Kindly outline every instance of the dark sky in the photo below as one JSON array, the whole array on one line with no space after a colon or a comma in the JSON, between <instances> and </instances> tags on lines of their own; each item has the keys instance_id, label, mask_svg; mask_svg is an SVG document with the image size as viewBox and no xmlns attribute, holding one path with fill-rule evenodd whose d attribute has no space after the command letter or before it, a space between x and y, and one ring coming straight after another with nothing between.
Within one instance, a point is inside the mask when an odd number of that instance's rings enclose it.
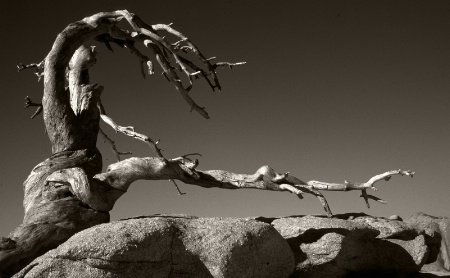
<instances>
[{"instance_id":1,"label":"dark sky","mask_svg":"<svg viewBox=\"0 0 450 278\"><path fill-rule=\"evenodd\" d=\"M334 213L363 212L379 216L399 215L405 217L419 211L438 216L449 216L448 203L450 196L450 108L450 1L296 1L2 1L0 5L2 59L0 65L1 86L0 235L6 235L22 221L22 184L33 167L52 153L41 116L33 120L28 119L34 111L22 109L25 95L38 102L42 95L43 83L37 83L32 71L16 73L16 64L41 61L47 54L57 34L72 22L101 11L127 9L151 24L174 22L173 26L191 38L207 56L217 56L219 61L246 61L247 65L230 70L222 68L219 72L223 88L222 92L212 92L205 84L198 82L191 93L200 105L205 105L212 119L206 120L196 113L192 113L172 85L158 74L145 80L141 78L136 58L116 46L114 54L100 45L97 65L91 72L91 80L105 87L102 99L109 115L122 125L133 125L138 131L160 141L166 157L174 157L193 152L202 153L199 169L220 169L243 173L252 173L262 165L270 165L280 172L288 171L301 179L333 182L354 181L364 182L374 175L393 169L411 169L417 173L413 179L395 176L389 183L377 183L379 190L375 195L388 201L387 205L372 202L372 209L367 209L358 192L324 192ZM117 203L111 214L113 219L160 213L183 213L201 216L280 216L324 213L320 203L312 195L300 200L292 194L266 191L205 189L179 183L186 195L179 197L169 181L141 181L133 184L128 192ZM133 152L134 156L152 156L151 150L143 143L113 132L106 126L105 130L116 142L120 150ZM99 140L98 145L103 154L105 166L116 161L108 145Z\"/></svg>"}]
</instances>

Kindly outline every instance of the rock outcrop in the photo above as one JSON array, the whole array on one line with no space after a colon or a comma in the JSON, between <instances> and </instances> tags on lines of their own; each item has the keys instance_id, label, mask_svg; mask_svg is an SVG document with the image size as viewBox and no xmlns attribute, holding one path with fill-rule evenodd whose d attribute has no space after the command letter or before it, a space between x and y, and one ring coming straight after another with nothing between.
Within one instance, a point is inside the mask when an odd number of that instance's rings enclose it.
<instances>
[{"instance_id":1,"label":"rock outcrop","mask_svg":"<svg viewBox=\"0 0 450 278\"><path fill-rule=\"evenodd\" d=\"M382 218L361 214L336 215L332 218L321 216L296 216L280 218L202 218L180 215L160 215L139 217L102 224L78 233L57 248L38 258L18 273L14 277L195 277L329 277L425 277L419 271L450 277L448 270L450 229L449 219L434 217L419 213L402 222L400 217Z\"/></svg>"},{"instance_id":2,"label":"rock outcrop","mask_svg":"<svg viewBox=\"0 0 450 278\"><path fill-rule=\"evenodd\" d=\"M272 224L288 242L295 255L296 267L293 277L347 277L351 275L367 273L383 275L400 273L409 274L418 272L427 259L428 251L424 235L420 234L413 228L398 220L389 220L382 218L377 218L361 214L362 215L338 215L334 218L329 219L324 217L312 216L281 218L273 221ZM351 220L339 219L343 218Z\"/></svg>"},{"instance_id":3,"label":"rock outcrop","mask_svg":"<svg viewBox=\"0 0 450 278\"><path fill-rule=\"evenodd\" d=\"M155 216L130 219L99 225L76 234L65 243L35 260L14 277L161 277L288 277L294 268L294 258L289 246L283 238L268 224L249 219L227 218L200 218L181 216Z\"/></svg>"},{"instance_id":4,"label":"rock outcrop","mask_svg":"<svg viewBox=\"0 0 450 278\"><path fill-rule=\"evenodd\" d=\"M416 213L405 220L406 223L414 227L419 231L423 231L428 245L430 249L430 253L423 270L431 272L447 272L450 276L450 219L447 217L436 217L421 213Z\"/></svg>"}]
</instances>

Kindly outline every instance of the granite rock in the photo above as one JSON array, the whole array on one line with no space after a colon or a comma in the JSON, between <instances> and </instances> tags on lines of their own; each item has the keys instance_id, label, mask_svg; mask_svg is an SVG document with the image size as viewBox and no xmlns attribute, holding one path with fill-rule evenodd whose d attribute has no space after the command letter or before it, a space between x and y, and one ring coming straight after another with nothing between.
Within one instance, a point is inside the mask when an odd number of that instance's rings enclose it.
<instances>
[{"instance_id":1,"label":"granite rock","mask_svg":"<svg viewBox=\"0 0 450 278\"><path fill-rule=\"evenodd\" d=\"M430 253L423 269L424 270L432 272L443 272L450 275L450 219L447 217L435 217L419 212L407 218L404 222L414 227L419 231L424 233L427 243L430 248Z\"/></svg>"},{"instance_id":2,"label":"granite rock","mask_svg":"<svg viewBox=\"0 0 450 278\"><path fill-rule=\"evenodd\" d=\"M250 219L228 218L199 218L183 216L151 216L112 222L96 226L78 233L57 248L38 258L13 277L289 277L294 268L294 260L292 252L287 243L271 225Z\"/></svg>"},{"instance_id":3,"label":"granite rock","mask_svg":"<svg viewBox=\"0 0 450 278\"><path fill-rule=\"evenodd\" d=\"M428 248L425 241L425 236L419 232L415 228L400 221L361 215L339 215L333 218L329 218L318 216L311 216L280 218L270 222L288 242L294 254L296 267L293 277L347 277L353 275L375 274L384 275L410 274L418 272L428 257Z\"/></svg>"}]
</instances>

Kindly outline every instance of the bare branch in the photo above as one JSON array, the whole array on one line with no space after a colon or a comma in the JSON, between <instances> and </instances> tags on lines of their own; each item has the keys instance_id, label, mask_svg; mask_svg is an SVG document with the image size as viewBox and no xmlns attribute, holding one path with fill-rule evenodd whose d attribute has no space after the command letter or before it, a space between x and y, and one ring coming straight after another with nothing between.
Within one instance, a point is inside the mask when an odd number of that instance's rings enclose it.
<instances>
[{"instance_id":1,"label":"bare branch","mask_svg":"<svg viewBox=\"0 0 450 278\"><path fill-rule=\"evenodd\" d=\"M83 20L92 25L99 24L102 18L117 21L124 17L135 32L131 32L112 26L109 29L109 34L102 34L97 36L96 39L105 43L108 49L113 50L108 42L113 42L128 49L137 56L140 62L141 73L145 78L145 64L148 68L148 73L153 74L153 64L149 58L138 50L133 43L140 41L151 51L162 68L164 72L164 76L174 85L191 108L191 111L195 110L205 118L210 118L204 107L199 106L189 95L189 91L192 89L194 80L200 76L204 77L213 89L218 88L220 91L220 85L215 72L215 67L228 65L230 67L244 63L225 63L214 65L210 64L210 59L206 59L196 46L185 36L168 25L160 24L151 26L142 21L141 19L125 10L109 13L101 13ZM191 61L179 55L177 52L191 50L208 70L205 71ZM160 36L156 31L163 30L172 35L176 36L179 40L171 44L166 41L165 37ZM173 65L171 65L171 57L175 62L178 68L189 81L188 85L184 86ZM208 76L213 76L213 83L209 80ZM188 67L194 70L193 72L189 71Z\"/></svg>"},{"instance_id":2,"label":"bare branch","mask_svg":"<svg viewBox=\"0 0 450 278\"><path fill-rule=\"evenodd\" d=\"M143 42L145 46L154 52L156 59L164 71L164 75L170 82L174 84L177 89L185 100L191 106L191 111L194 110L201 114L205 119L210 117L203 107L197 105L193 99L188 95L193 85L193 80L200 75L206 78L209 84L213 89L218 88L220 91L220 85L216 74L215 69L199 50L188 38L178 31L174 30L170 25L159 24L151 26L142 21L141 19L125 10L123 11L116 11L126 19L135 32L130 34L133 40ZM200 67L178 54L179 50L184 52L190 49L207 69L207 71L203 71ZM170 57L174 59L176 63L189 81L189 85L185 86L171 64ZM163 30L177 37L179 40L171 44L166 41L165 37L161 37L156 31ZM212 83L208 78L209 74L214 78ZM188 67L195 70L193 72L189 72ZM235 63L237 65L243 63ZM229 63L230 66L234 65ZM185 46L182 45L184 42Z\"/></svg>"},{"instance_id":3,"label":"bare branch","mask_svg":"<svg viewBox=\"0 0 450 278\"><path fill-rule=\"evenodd\" d=\"M111 118L105 114L105 110L101 104L99 104L101 115L100 115L102 120L113 128L116 132L120 132L126 135L142 141L143 141L148 144L158 157L163 157L162 152L161 154L161 149L159 149L157 145L159 141L155 143L152 139L147 136L143 134L138 133L134 131L134 127L130 126L120 126Z\"/></svg>"},{"instance_id":4,"label":"bare branch","mask_svg":"<svg viewBox=\"0 0 450 278\"><path fill-rule=\"evenodd\" d=\"M364 183L357 183L345 181L344 183L331 183L316 181L309 181L307 184L318 190L337 191L362 190L369 188L376 191L377 189L372 185L381 180L389 180L392 175L402 175L413 176L414 172L407 170L408 171L396 170L391 170L393 171L388 171L382 174L372 177L368 182Z\"/></svg>"},{"instance_id":5,"label":"bare branch","mask_svg":"<svg viewBox=\"0 0 450 278\"><path fill-rule=\"evenodd\" d=\"M180 157L184 158L188 158L190 156L203 156L199 153L191 153L183 155Z\"/></svg>"},{"instance_id":6,"label":"bare branch","mask_svg":"<svg viewBox=\"0 0 450 278\"><path fill-rule=\"evenodd\" d=\"M363 197L368 208L370 208L369 199L371 199L383 204L387 204L387 202L377 197L367 194L366 189L363 189L362 191L362 195L359 196L362 197Z\"/></svg>"},{"instance_id":7,"label":"bare branch","mask_svg":"<svg viewBox=\"0 0 450 278\"><path fill-rule=\"evenodd\" d=\"M99 129L99 133L104 137L104 141L107 141L111 146L116 157L117 161L121 161L120 156L120 155L133 154L130 152L121 152L117 150L116 146L114 141L110 139L102 129Z\"/></svg>"},{"instance_id":8,"label":"bare branch","mask_svg":"<svg viewBox=\"0 0 450 278\"><path fill-rule=\"evenodd\" d=\"M196 169L198 162L197 160L193 161L187 158L180 157L169 160L162 158L138 158L134 157L109 166L107 172L98 175L94 177L104 182L107 181L115 188L123 191L127 190L131 182L138 179L149 179L153 180L164 179L172 180L177 179L189 184L193 184L208 188L216 187L228 189L249 188L277 191L289 191L295 194L301 198L301 193L307 193L316 196L321 202L328 216L332 215L330 208L324 196L316 190L305 184L297 178L278 173L268 166L264 166L260 168L253 174L236 174L228 171L218 170L201 171Z\"/></svg>"},{"instance_id":9,"label":"bare branch","mask_svg":"<svg viewBox=\"0 0 450 278\"><path fill-rule=\"evenodd\" d=\"M178 195L185 195L186 193L187 192L182 192L179 187L177 183L176 184L175 180L171 179L168 180L173 183L175 187L178 192Z\"/></svg>"},{"instance_id":10,"label":"bare branch","mask_svg":"<svg viewBox=\"0 0 450 278\"><path fill-rule=\"evenodd\" d=\"M208 69L208 73L212 76L214 81L214 85L212 86L213 90L217 87L220 92L221 87L217 76L215 70L218 67L223 66L227 66L231 69L233 66L242 65L246 63L246 62L231 63L227 62L220 62L213 65L209 62L213 59L215 59L215 57L210 58L206 58L194 44L185 36L180 32L174 29L169 25L161 24L152 25L152 28L157 31L159 30L163 30L181 39L174 44L172 44L174 50L180 49L184 52L192 51L206 67ZM187 46L180 46L181 43L185 43Z\"/></svg>"},{"instance_id":11,"label":"bare branch","mask_svg":"<svg viewBox=\"0 0 450 278\"><path fill-rule=\"evenodd\" d=\"M215 187L228 189L249 188L276 191L288 191L295 194L301 199L304 193L310 194L318 198L327 214L331 218L332 212L324 195L318 190L331 191L339 190L335 186L340 185L339 191L346 185L347 190L361 190L367 205L370 207L368 200L371 199L384 204L387 202L375 196L367 194L366 190L368 185L350 183L336 184L322 182L312 181L306 183L287 173L281 174L277 172L268 166L262 166L253 174L238 174L222 170L211 170L205 171L197 170L198 160L193 161L185 156L167 160L161 157L159 158L133 158L111 165L107 173L96 175L99 179L103 180L113 181L115 176L120 176L120 181L114 181L114 187L126 191L130 183L128 182L126 177L130 176L130 180L143 179L150 179L154 180L161 179L177 179L189 184L197 185L202 187L211 188ZM402 171L389 171L382 175L386 176L386 173L395 174L411 175L412 171ZM135 169L130 174L129 169ZM380 175L374 177L380 177Z\"/></svg>"},{"instance_id":12,"label":"bare branch","mask_svg":"<svg viewBox=\"0 0 450 278\"><path fill-rule=\"evenodd\" d=\"M157 25L152 25L152 28L157 31L159 30L163 30L181 39L183 42L187 44L187 48L184 48L185 51L188 50L192 51L198 58L207 68L209 73L213 76L214 84L220 91L221 87L219 82L215 71L214 68L200 51L189 39L180 32L172 28L171 26L163 24L155 24ZM176 57L175 58L178 60Z\"/></svg>"},{"instance_id":13,"label":"bare branch","mask_svg":"<svg viewBox=\"0 0 450 278\"><path fill-rule=\"evenodd\" d=\"M145 135L135 132L133 126L124 127L117 125L111 118L107 116L103 106L99 101L98 106L100 111L101 117L105 123L109 124L116 132L121 132L126 135L140 140L146 142L152 149L160 158L164 158L161 151L158 147L159 140L155 142ZM124 153L118 153L115 147L114 141L108 138L101 129L99 131L103 134L106 139L109 140L112 145L113 149L116 154L118 161L120 161L120 158L118 154L126 154ZM177 183L172 179L168 180L173 183L179 195L184 195L187 193L181 191ZM194 155L201 155L197 153L191 153L193 154L188 154L181 157L181 159L187 160L191 161L186 157ZM194 160L196 164L194 168L198 165L198 160Z\"/></svg>"},{"instance_id":14,"label":"bare branch","mask_svg":"<svg viewBox=\"0 0 450 278\"><path fill-rule=\"evenodd\" d=\"M392 170L372 177L367 183L355 183L346 181L342 184L336 183L331 183L316 181L310 181L306 184L317 190L334 191L340 191L361 190L363 194L359 197L363 197L365 201L368 208L370 208L369 199L371 199L380 203L384 204L388 203L386 201L374 196L367 194L367 189L377 190L373 185L380 180L384 180L388 181L393 175L409 176L413 177L414 172L408 170L404 171L400 170Z\"/></svg>"},{"instance_id":15,"label":"bare branch","mask_svg":"<svg viewBox=\"0 0 450 278\"><path fill-rule=\"evenodd\" d=\"M129 49L132 54L136 55L140 63L141 73L144 79L147 71L148 76L154 74L153 64L151 60L139 50L134 46L135 42L128 31L120 29L114 25L111 29L110 34L102 35L101 39L105 42L113 42L120 45L122 47ZM147 66L147 70L144 69L145 64Z\"/></svg>"},{"instance_id":16,"label":"bare branch","mask_svg":"<svg viewBox=\"0 0 450 278\"><path fill-rule=\"evenodd\" d=\"M34 63L26 65L19 63L19 65L17 65L18 72L22 71L23 70L32 68L36 68L35 74L37 77L39 82L44 75L43 70L44 72L44 69L45 59L39 63Z\"/></svg>"},{"instance_id":17,"label":"bare branch","mask_svg":"<svg viewBox=\"0 0 450 278\"><path fill-rule=\"evenodd\" d=\"M31 119L35 118L36 116L42 112L43 108L42 104L40 103L36 103L32 102L30 98L27 96L25 99L25 104L24 108L27 108L31 106L35 106L38 107L34 113L31 117Z\"/></svg>"},{"instance_id":18,"label":"bare branch","mask_svg":"<svg viewBox=\"0 0 450 278\"><path fill-rule=\"evenodd\" d=\"M138 58L140 62L141 73L144 79L146 75L146 71L149 76L154 74L153 64L151 60L146 56L142 54L139 50L132 45L128 43L126 43L125 46L126 48L130 49L131 53L136 55ZM147 71L144 70L144 65L147 66Z\"/></svg>"},{"instance_id":19,"label":"bare branch","mask_svg":"<svg viewBox=\"0 0 450 278\"><path fill-rule=\"evenodd\" d=\"M366 184L367 184L371 186L377 182L381 180L389 181L392 176L395 175L399 175L404 176L404 175L413 177L415 173L409 170L403 171L400 169L398 170L396 170L388 171L379 175L377 175L371 178Z\"/></svg>"},{"instance_id":20,"label":"bare branch","mask_svg":"<svg viewBox=\"0 0 450 278\"><path fill-rule=\"evenodd\" d=\"M371 209L370 208L370 204L368 199L369 199L366 189L363 189L362 191L362 195L361 193L360 197L363 197L367 206L367 208Z\"/></svg>"},{"instance_id":21,"label":"bare branch","mask_svg":"<svg viewBox=\"0 0 450 278\"><path fill-rule=\"evenodd\" d=\"M243 65L247 63L245 62L239 62L235 63L225 62L219 62L213 65L214 68L229 66L228 67L231 69L235 66Z\"/></svg>"},{"instance_id":22,"label":"bare branch","mask_svg":"<svg viewBox=\"0 0 450 278\"><path fill-rule=\"evenodd\" d=\"M187 59L183 59L174 53L172 47L161 37L147 29L141 30L138 35L127 32L116 27L112 27L111 30L111 39L118 39L123 41L123 45L131 50L140 60L141 72L145 77L144 64L146 64L150 74L153 74L153 64L148 57L144 55L131 43L137 40L140 41L155 55L156 59L164 71L164 75L170 82L174 84L176 88L191 107L191 111L195 110L200 113L204 118L210 118L204 109L204 108L197 105L189 95L188 93L191 89L193 85L193 77L200 73L197 71L192 73L188 71L183 61ZM173 66L171 66L169 59L169 53L174 57L182 72L184 72L189 80L189 85L185 88L181 81ZM110 39L107 37L103 37L104 40ZM133 26L134 23L129 23Z\"/></svg>"}]
</instances>

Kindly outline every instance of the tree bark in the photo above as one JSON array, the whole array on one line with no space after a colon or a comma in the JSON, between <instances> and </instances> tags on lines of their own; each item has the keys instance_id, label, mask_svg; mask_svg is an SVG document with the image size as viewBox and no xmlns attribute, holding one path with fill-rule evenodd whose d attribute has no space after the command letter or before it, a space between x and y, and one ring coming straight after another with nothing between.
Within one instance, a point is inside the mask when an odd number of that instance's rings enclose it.
<instances>
[{"instance_id":1,"label":"tree bark","mask_svg":"<svg viewBox=\"0 0 450 278\"><path fill-rule=\"evenodd\" d=\"M0 277L9 277L28 264L35 258L56 247L77 232L92 226L110 221L108 210L97 210L89 206L80 199L71 184L48 180L48 177L55 177L54 173L75 167L90 177L101 172L102 166L101 153L95 148L99 126L100 114L97 105L103 88L89 85L88 68L93 65L95 58L91 50L83 46L84 42L108 31L119 15L101 13L69 25L57 37L51 50L44 61L44 90L42 105L45 126L52 148L52 156L35 167L24 183L24 204L25 215L22 224L9 234L9 238L2 238L0 246ZM69 88L65 89L66 75L66 68L69 68Z\"/></svg>"},{"instance_id":2,"label":"tree bark","mask_svg":"<svg viewBox=\"0 0 450 278\"><path fill-rule=\"evenodd\" d=\"M95 225L109 221L109 212L117 201L128 189L131 183L139 179L156 180L177 180L207 188L239 189L244 188L291 192L302 198L303 193L312 194L319 199L328 216L332 215L328 203L319 190L360 190L368 205L368 199L383 201L366 193L379 180L388 179L393 175L413 175L410 171L390 171L374 177L365 183L328 183L313 181L305 182L287 173L280 174L268 166L261 167L253 174L237 174L222 170L201 171L197 169L198 161L189 159L188 155L172 159L165 158L155 142L147 136L136 132L133 127L120 126L106 114L100 100L103 87L90 84L88 69L95 64L95 49L83 45L92 38L101 41L110 49L110 42L130 50L141 61L141 73L153 74L153 62L134 45L142 43L159 64L165 77L172 83L191 108L206 118L210 118L205 108L198 105L189 95L195 79L202 78L214 89L221 89L216 73L217 67L239 65L244 63L211 62L212 58L207 59L189 39L168 25L161 24L150 26L126 10L106 13L99 13L69 25L58 35L51 50L42 63L18 66L19 70L36 67L38 78L44 77L44 92L41 105L34 103L27 97L26 106L39 106L34 116L42 110L47 133L52 146L52 156L36 166L24 183L24 222L6 238L0 238L0 277L9 277L28 264L35 258L56 247L77 232ZM101 173L102 167L102 157L96 147L100 118L117 131L146 142L155 153L156 157L139 158L135 157L110 165L105 173ZM124 18L131 27L131 31L119 29L115 24ZM179 40L171 44L158 33L163 31ZM199 65L181 55L185 51L194 53ZM111 139L116 156L120 155ZM178 73L182 74L188 82L183 82ZM68 88L66 88L66 69L68 73Z\"/></svg>"}]
</instances>

